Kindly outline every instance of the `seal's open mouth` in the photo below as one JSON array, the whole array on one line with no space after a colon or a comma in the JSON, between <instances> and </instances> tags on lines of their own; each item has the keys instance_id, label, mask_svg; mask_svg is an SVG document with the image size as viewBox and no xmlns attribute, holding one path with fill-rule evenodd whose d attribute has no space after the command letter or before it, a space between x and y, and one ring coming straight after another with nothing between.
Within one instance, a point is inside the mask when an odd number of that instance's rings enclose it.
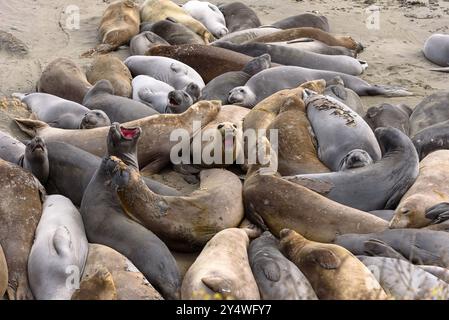
<instances>
[{"instance_id":1,"label":"seal's open mouth","mask_svg":"<svg viewBox=\"0 0 449 320\"><path fill-rule=\"evenodd\" d=\"M140 132L139 128L130 128L120 127L120 132L123 138L131 140L132 139L136 138L140 133Z\"/></svg>"},{"instance_id":2,"label":"seal's open mouth","mask_svg":"<svg viewBox=\"0 0 449 320\"><path fill-rule=\"evenodd\" d=\"M172 98L169 99L169 100L170 105L178 106L180 103L179 104L177 100L176 102L176 99L172 97Z\"/></svg>"}]
</instances>

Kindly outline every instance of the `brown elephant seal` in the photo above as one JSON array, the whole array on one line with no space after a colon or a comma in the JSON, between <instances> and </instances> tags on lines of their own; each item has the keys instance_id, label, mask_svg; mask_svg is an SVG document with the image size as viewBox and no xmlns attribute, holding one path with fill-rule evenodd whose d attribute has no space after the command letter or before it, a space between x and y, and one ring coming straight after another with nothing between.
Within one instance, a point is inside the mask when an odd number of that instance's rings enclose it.
<instances>
[{"instance_id":1,"label":"brown elephant seal","mask_svg":"<svg viewBox=\"0 0 449 320\"><path fill-rule=\"evenodd\" d=\"M250 40L248 43L262 42L263 43L270 42L289 41L294 40L300 38L310 38L318 40L328 45L333 46L342 46L360 53L363 49L363 45L355 41L352 37L348 36L335 36L327 32L320 29L309 27L303 27L301 28L296 28L284 30L276 32Z\"/></svg>"},{"instance_id":2,"label":"brown elephant seal","mask_svg":"<svg viewBox=\"0 0 449 320\"><path fill-rule=\"evenodd\" d=\"M166 18L170 18L175 21L184 25L199 35L204 40L206 44L214 40L214 37L201 22L195 19L190 15L181 7L175 3L169 0L146 0L142 5L140 10L140 14L142 22L151 22L155 23Z\"/></svg>"},{"instance_id":3,"label":"brown elephant seal","mask_svg":"<svg viewBox=\"0 0 449 320\"><path fill-rule=\"evenodd\" d=\"M449 202L449 186L447 182L449 179L449 150L439 150L430 154L421 161L419 165L419 173L415 182L404 195L396 209L394 218L390 223L390 228L422 228L432 223L432 220L440 220L442 215L449 219L449 204L446 204L446 210L441 210L442 206L439 207L440 210L432 210L432 207L443 202Z\"/></svg>"},{"instance_id":4,"label":"brown elephant seal","mask_svg":"<svg viewBox=\"0 0 449 320\"><path fill-rule=\"evenodd\" d=\"M8 267L8 284L7 295L10 300L26 300L33 299L33 295L28 282L28 276L27 267L28 259L34 238L35 231L42 213L42 199L45 191L36 178L30 173L15 165L0 159L0 192L2 196L2 201L0 201L0 244L3 249Z\"/></svg>"},{"instance_id":5,"label":"brown elephant seal","mask_svg":"<svg viewBox=\"0 0 449 320\"><path fill-rule=\"evenodd\" d=\"M366 233L382 231L388 227L388 222L368 213L345 206L324 197L302 186L292 183L274 175L255 173L246 178L243 190L246 216L253 222L265 230L269 229L274 234L278 234L283 228L290 228L302 234L311 240L323 242L332 242L339 234L354 233Z\"/></svg>"},{"instance_id":6,"label":"brown elephant seal","mask_svg":"<svg viewBox=\"0 0 449 320\"><path fill-rule=\"evenodd\" d=\"M382 103L381 105L377 106L370 107L367 111L364 119L369 125L373 131L380 127L393 127L401 130L404 134L409 135L410 131L410 123L409 118L412 112L412 111L407 105L401 104L396 106L386 103Z\"/></svg>"},{"instance_id":7,"label":"brown elephant seal","mask_svg":"<svg viewBox=\"0 0 449 320\"><path fill-rule=\"evenodd\" d=\"M234 71L240 71L254 58L249 56L229 50L213 46L199 45L179 45L177 46L159 46L151 48L148 52L149 55L162 56L175 59L184 63L196 70L201 76L205 83L209 82L213 79L227 72ZM208 63L204 63L204 61L208 61ZM271 66L277 65L276 63Z\"/></svg>"},{"instance_id":8,"label":"brown elephant seal","mask_svg":"<svg viewBox=\"0 0 449 320\"><path fill-rule=\"evenodd\" d=\"M150 31L144 31L134 36L130 41L129 49L130 51L130 55L144 55L148 50L154 46L161 45L169 45L168 42L158 35Z\"/></svg>"},{"instance_id":9,"label":"brown elephant seal","mask_svg":"<svg viewBox=\"0 0 449 320\"><path fill-rule=\"evenodd\" d=\"M196 44L206 44L202 37L184 25L173 20L171 18L167 18L167 19L159 21L151 25L152 26L148 29L164 39L167 43L167 45Z\"/></svg>"},{"instance_id":10,"label":"brown elephant seal","mask_svg":"<svg viewBox=\"0 0 449 320\"><path fill-rule=\"evenodd\" d=\"M225 19L226 25L230 33L238 31L243 30L260 27L261 23L255 11L243 3L241 2L231 2L233 3L223 4L218 6L219 10L223 13Z\"/></svg>"},{"instance_id":11,"label":"brown elephant seal","mask_svg":"<svg viewBox=\"0 0 449 320\"><path fill-rule=\"evenodd\" d=\"M330 30L328 19L324 16L320 16L316 14L312 13L304 13L297 15L288 17L271 24L273 26L280 29L285 29L283 30L289 29L305 27L309 27L324 30L322 31L329 32Z\"/></svg>"},{"instance_id":12,"label":"brown elephant seal","mask_svg":"<svg viewBox=\"0 0 449 320\"><path fill-rule=\"evenodd\" d=\"M388 298L386 294L374 276L367 267L350 252L344 248L337 245L320 243L308 240L293 230L283 229L280 233L280 246L283 253L294 263L295 263L308 279L319 299L324 300L382 300Z\"/></svg>"},{"instance_id":13,"label":"brown elephant seal","mask_svg":"<svg viewBox=\"0 0 449 320\"><path fill-rule=\"evenodd\" d=\"M132 37L139 33L140 17L138 5L133 0L121 0L113 3L108 6L103 14L99 28L99 37L101 41L101 44L83 54L83 56L88 56L97 53L106 53L118 49L120 46L128 44Z\"/></svg>"},{"instance_id":14,"label":"brown elephant seal","mask_svg":"<svg viewBox=\"0 0 449 320\"><path fill-rule=\"evenodd\" d=\"M46 66L37 84L37 91L54 95L64 99L70 100L81 104L86 93L92 86L88 81L83 71L72 61L66 58L59 58L54 60Z\"/></svg>"},{"instance_id":15,"label":"brown elephant seal","mask_svg":"<svg viewBox=\"0 0 449 320\"><path fill-rule=\"evenodd\" d=\"M130 97L132 93L132 88L131 84L132 78L131 73L121 60L116 57L109 55L105 55L95 58L95 59L86 73L87 78L90 83L94 85L99 81L103 79L107 80L111 83L114 90L114 94L125 97Z\"/></svg>"},{"instance_id":16,"label":"brown elephant seal","mask_svg":"<svg viewBox=\"0 0 449 320\"><path fill-rule=\"evenodd\" d=\"M148 168L151 172L157 172L164 167L170 162L170 153L172 148L177 142L170 141L169 137L174 129L183 128L192 136L194 128L193 121L200 121L202 128L216 117L222 105L217 101L200 101L190 107L186 112L179 114L156 115L125 123L123 126L128 127L141 127L142 131L142 135L138 145L138 158L139 166L142 168L151 164ZM25 119L16 119L15 121L23 131L33 137L37 135L45 139L46 142L56 141L68 143L93 154L101 157L106 153L107 147L106 139L109 129L108 127L85 130L65 130L52 128L40 121Z\"/></svg>"},{"instance_id":17,"label":"brown elephant seal","mask_svg":"<svg viewBox=\"0 0 449 320\"><path fill-rule=\"evenodd\" d=\"M260 300L260 295L259 290L250 267L247 253L249 242L249 237L244 229L230 228L217 233L206 245L194 263L189 269L183 280L181 291L181 298L186 300L223 299L250 300Z\"/></svg>"},{"instance_id":18,"label":"brown elephant seal","mask_svg":"<svg viewBox=\"0 0 449 320\"><path fill-rule=\"evenodd\" d=\"M107 165L111 170L112 182L117 188L117 193L124 212L133 219L155 233L170 248L177 251L190 252L199 250L217 233L224 229L238 226L243 218L244 213L242 195L242 186L238 177L229 171L218 169L203 170L200 175L201 181L200 188L189 195L176 197L171 196L167 197L155 194L148 188L137 170L128 167L117 158L111 157Z\"/></svg>"},{"instance_id":19,"label":"brown elephant seal","mask_svg":"<svg viewBox=\"0 0 449 320\"><path fill-rule=\"evenodd\" d=\"M426 97L414 108L412 113L410 116L410 136L412 137L422 130L433 125L449 120L449 91L441 91L432 94Z\"/></svg>"},{"instance_id":20,"label":"brown elephant seal","mask_svg":"<svg viewBox=\"0 0 449 320\"><path fill-rule=\"evenodd\" d=\"M112 282L116 295L116 300L159 300L163 299L160 295L147 280L139 270L124 256L115 250L106 246L98 244L89 244L89 252L84 271L82 275L82 282L91 279L95 279L98 271L100 271L104 274L104 270L109 273L110 279L104 282ZM87 289L82 287L81 282L81 292ZM111 290L104 290L109 293ZM106 299L111 301L111 298ZM100 292L103 290L97 290Z\"/></svg>"},{"instance_id":21,"label":"brown elephant seal","mask_svg":"<svg viewBox=\"0 0 449 320\"><path fill-rule=\"evenodd\" d=\"M0 297L3 297L7 289L8 285L8 269L6 260L1 244L0 246Z\"/></svg>"}]
</instances>

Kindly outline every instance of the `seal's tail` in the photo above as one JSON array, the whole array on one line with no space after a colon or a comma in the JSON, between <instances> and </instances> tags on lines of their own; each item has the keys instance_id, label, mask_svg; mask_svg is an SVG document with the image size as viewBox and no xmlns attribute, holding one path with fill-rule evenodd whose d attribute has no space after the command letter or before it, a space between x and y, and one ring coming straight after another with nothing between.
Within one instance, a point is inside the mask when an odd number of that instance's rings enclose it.
<instances>
[{"instance_id":1,"label":"seal's tail","mask_svg":"<svg viewBox=\"0 0 449 320\"><path fill-rule=\"evenodd\" d=\"M22 131L29 135L29 136L34 137L38 135L38 131L41 129L48 127L48 126L49 125L44 122L37 120L28 119L22 118L16 118L14 120L20 129Z\"/></svg>"}]
</instances>

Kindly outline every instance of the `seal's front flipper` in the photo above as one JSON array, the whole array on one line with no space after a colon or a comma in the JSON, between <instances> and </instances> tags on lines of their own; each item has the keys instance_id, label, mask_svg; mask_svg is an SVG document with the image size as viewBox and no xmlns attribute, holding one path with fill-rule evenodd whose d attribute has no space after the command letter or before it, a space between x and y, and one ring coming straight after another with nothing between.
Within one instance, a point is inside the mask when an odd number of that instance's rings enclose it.
<instances>
[{"instance_id":1,"label":"seal's front flipper","mask_svg":"<svg viewBox=\"0 0 449 320\"><path fill-rule=\"evenodd\" d=\"M54 248L56 252L59 256L69 255L71 251L72 245L72 241L70 232L65 226L61 226L56 229L56 230L53 236L53 240L52 243Z\"/></svg>"},{"instance_id":2,"label":"seal's front flipper","mask_svg":"<svg viewBox=\"0 0 449 320\"><path fill-rule=\"evenodd\" d=\"M341 264L341 260L335 253L330 250L326 249L317 249L313 251L306 258L319 264L322 268L327 269L337 269Z\"/></svg>"},{"instance_id":3,"label":"seal's front flipper","mask_svg":"<svg viewBox=\"0 0 449 320\"><path fill-rule=\"evenodd\" d=\"M232 284L228 279L224 279L223 277L218 276L212 277L214 276L208 276L210 277L205 277L201 279L204 285L214 292L221 294L224 296L231 296L232 290Z\"/></svg>"},{"instance_id":4,"label":"seal's front flipper","mask_svg":"<svg viewBox=\"0 0 449 320\"><path fill-rule=\"evenodd\" d=\"M449 203L447 202L442 202L427 209L425 213L425 217L430 220L432 220L432 224L438 224L443 222L447 220L449 220Z\"/></svg>"},{"instance_id":5,"label":"seal's front flipper","mask_svg":"<svg viewBox=\"0 0 449 320\"><path fill-rule=\"evenodd\" d=\"M372 256L394 258L407 261L407 259L402 255L386 243L380 240L376 239L371 239L369 240L364 242L364 252Z\"/></svg>"},{"instance_id":6,"label":"seal's front flipper","mask_svg":"<svg viewBox=\"0 0 449 320\"><path fill-rule=\"evenodd\" d=\"M87 277L81 281L80 286L73 294L71 300L117 300L117 293L115 284L112 275L106 267L101 266L94 274Z\"/></svg>"},{"instance_id":7,"label":"seal's front flipper","mask_svg":"<svg viewBox=\"0 0 449 320\"><path fill-rule=\"evenodd\" d=\"M434 71L439 72L449 73L449 67L443 67L439 68L434 68L430 69L430 71Z\"/></svg>"},{"instance_id":8,"label":"seal's front flipper","mask_svg":"<svg viewBox=\"0 0 449 320\"><path fill-rule=\"evenodd\" d=\"M269 280L273 282L277 282L280 280L281 276L280 268L275 262L271 261L267 261L263 266L263 272L266 278Z\"/></svg>"},{"instance_id":9,"label":"seal's front flipper","mask_svg":"<svg viewBox=\"0 0 449 320\"><path fill-rule=\"evenodd\" d=\"M302 186L322 195L325 195L332 191L332 190L334 186L332 183L324 181L317 179L307 178L299 176L284 176L283 179L288 181Z\"/></svg>"}]
</instances>

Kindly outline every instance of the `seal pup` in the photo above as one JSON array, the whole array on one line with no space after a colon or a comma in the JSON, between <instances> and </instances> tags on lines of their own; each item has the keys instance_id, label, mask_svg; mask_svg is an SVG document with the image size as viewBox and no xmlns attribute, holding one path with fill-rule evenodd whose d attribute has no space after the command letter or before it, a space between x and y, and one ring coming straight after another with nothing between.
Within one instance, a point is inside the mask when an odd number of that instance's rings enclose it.
<instances>
[{"instance_id":1,"label":"seal pup","mask_svg":"<svg viewBox=\"0 0 449 320\"><path fill-rule=\"evenodd\" d=\"M372 130L362 117L360 116L347 106L339 101L329 96L314 94L310 95L306 92L304 101L307 111L307 116L309 120L318 144L318 156L323 163L333 171L339 171L362 167L369 165L379 160L382 156L378 141Z\"/></svg>"},{"instance_id":2,"label":"seal pup","mask_svg":"<svg viewBox=\"0 0 449 320\"><path fill-rule=\"evenodd\" d=\"M64 129L89 129L107 126L111 124L109 117L101 110L95 109L91 110L80 104L50 94L42 93L33 93L21 96L21 100L26 104L32 113L32 117L36 118L47 123L52 127Z\"/></svg>"},{"instance_id":3,"label":"seal pup","mask_svg":"<svg viewBox=\"0 0 449 320\"><path fill-rule=\"evenodd\" d=\"M167 41L155 33L150 31L144 31L133 37L130 41L129 49L131 56L136 55L144 55L148 50L154 46L161 45L170 45Z\"/></svg>"},{"instance_id":4,"label":"seal pup","mask_svg":"<svg viewBox=\"0 0 449 320\"><path fill-rule=\"evenodd\" d=\"M404 195L395 211L395 215L390 224L390 228L421 228L430 225L433 217L433 221L441 221L449 218L449 188L447 184L449 177L449 150L440 150L432 153L425 157L419 164L419 174L415 182ZM446 202L446 210L441 210L443 206L440 206L438 211L434 206Z\"/></svg>"},{"instance_id":5,"label":"seal pup","mask_svg":"<svg viewBox=\"0 0 449 320\"><path fill-rule=\"evenodd\" d=\"M447 68L442 68L434 69L432 70L438 71L442 71L449 72L449 35L445 34L433 34L425 41L423 51L426 58L430 61L438 65Z\"/></svg>"},{"instance_id":6,"label":"seal pup","mask_svg":"<svg viewBox=\"0 0 449 320\"><path fill-rule=\"evenodd\" d=\"M412 112L412 111L407 105L401 104L396 106L386 103L382 103L381 105L377 106L370 107L367 111L364 119L373 130L374 130L380 127L393 127L401 130L404 134L409 135L410 133L410 123L409 118Z\"/></svg>"},{"instance_id":7,"label":"seal pup","mask_svg":"<svg viewBox=\"0 0 449 320\"><path fill-rule=\"evenodd\" d=\"M86 93L92 86L87 80L85 73L71 60L66 58L57 58L51 62L46 66L39 79L37 85L37 91L54 95L64 99L72 101L81 104Z\"/></svg>"},{"instance_id":8,"label":"seal pup","mask_svg":"<svg viewBox=\"0 0 449 320\"><path fill-rule=\"evenodd\" d=\"M132 88L131 84L132 78L131 73L121 60L111 55L103 55L95 58L95 59L88 69L86 73L87 78L90 83L94 85L99 81L103 79L108 80L114 88L114 94L125 97L130 97L132 92Z\"/></svg>"},{"instance_id":9,"label":"seal pup","mask_svg":"<svg viewBox=\"0 0 449 320\"><path fill-rule=\"evenodd\" d=\"M33 300L33 295L29 285L27 267L28 258L33 242L35 231L42 213L42 198L46 192L42 186L32 174L15 165L0 159L0 192L2 195L2 201L0 201L0 244L3 249L8 267L8 284L7 295L10 300Z\"/></svg>"},{"instance_id":10,"label":"seal pup","mask_svg":"<svg viewBox=\"0 0 449 320\"><path fill-rule=\"evenodd\" d=\"M8 285L8 269L6 259L2 248L0 244L0 297L3 297L7 289Z\"/></svg>"},{"instance_id":11,"label":"seal pup","mask_svg":"<svg viewBox=\"0 0 449 320\"><path fill-rule=\"evenodd\" d=\"M433 125L449 120L449 91L440 91L430 95L426 97L414 108L412 113L410 116L410 136L412 137L422 130Z\"/></svg>"},{"instance_id":12,"label":"seal pup","mask_svg":"<svg viewBox=\"0 0 449 320\"><path fill-rule=\"evenodd\" d=\"M279 241L270 233L266 230L262 235L251 242L249 247L248 254L251 267L253 273L263 300L317 300L316 294L304 274L300 271L296 265L283 256L279 249Z\"/></svg>"},{"instance_id":13,"label":"seal pup","mask_svg":"<svg viewBox=\"0 0 449 320\"><path fill-rule=\"evenodd\" d=\"M225 19L226 26L231 34L232 33L237 31L260 27L261 23L255 11L243 3L241 2L231 2L233 3L223 4L219 5L218 8L222 13Z\"/></svg>"},{"instance_id":14,"label":"seal pup","mask_svg":"<svg viewBox=\"0 0 449 320\"><path fill-rule=\"evenodd\" d=\"M297 28L306 27L310 27L322 30L328 32L330 31L328 20L325 16L320 16L316 14L310 13L304 13L297 15L288 17L280 20L270 25L283 30Z\"/></svg>"},{"instance_id":15,"label":"seal pup","mask_svg":"<svg viewBox=\"0 0 449 320\"><path fill-rule=\"evenodd\" d=\"M194 18L204 24L204 25L212 34L216 38L220 38L225 35L229 32L226 26L225 19L222 12L218 8L218 7L211 3L206 1L190 0L181 6L182 8L190 14Z\"/></svg>"},{"instance_id":16,"label":"seal pup","mask_svg":"<svg viewBox=\"0 0 449 320\"><path fill-rule=\"evenodd\" d=\"M171 18L167 18L167 19L156 22L148 29L163 38L167 43L164 45L170 45L193 44L206 44L202 37L190 29L182 24L177 22Z\"/></svg>"},{"instance_id":17,"label":"seal pup","mask_svg":"<svg viewBox=\"0 0 449 320\"><path fill-rule=\"evenodd\" d=\"M320 243L308 240L301 235L294 231L289 229L283 229L280 233L280 246L281 250L301 271L306 276L319 299L324 300L353 300L357 299L370 300L380 300L387 299L387 295L369 269L352 254L344 248L337 245Z\"/></svg>"},{"instance_id":18,"label":"seal pup","mask_svg":"<svg viewBox=\"0 0 449 320\"><path fill-rule=\"evenodd\" d=\"M187 272L182 283L181 296L182 300L225 299L248 300L260 300L260 293L250 267L247 253L249 242L249 238L246 229L233 228L229 228L219 232L211 239L207 243L198 257Z\"/></svg>"},{"instance_id":19,"label":"seal pup","mask_svg":"<svg viewBox=\"0 0 449 320\"><path fill-rule=\"evenodd\" d=\"M203 39L206 44L215 40L214 36L209 31L201 22L195 19L181 7L172 1L168 0L146 0L142 5L140 11L141 22L151 22L155 23L166 18L170 18L175 21L184 25L199 35Z\"/></svg>"},{"instance_id":20,"label":"seal pup","mask_svg":"<svg viewBox=\"0 0 449 320\"><path fill-rule=\"evenodd\" d=\"M395 209L400 200L415 181L419 172L419 160L415 149L409 138L396 128L377 128L375 133L383 153L382 159L372 164L362 167L337 172L314 174L298 175L284 178L289 181L300 184L318 192L330 199L350 207L365 211L389 209ZM347 167L351 167L352 158L345 158L344 162L349 162ZM358 154L350 153L351 157L359 158Z\"/></svg>"},{"instance_id":21,"label":"seal pup","mask_svg":"<svg viewBox=\"0 0 449 320\"><path fill-rule=\"evenodd\" d=\"M442 122L438 123L425 128L420 131L413 136L412 140L418 153L420 159L424 158L431 153L440 150L449 149L449 120Z\"/></svg>"},{"instance_id":22,"label":"seal pup","mask_svg":"<svg viewBox=\"0 0 449 320\"><path fill-rule=\"evenodd\" d=\"M73 276L73 283L79 283L86 262L88 251L88 245L81 216L78 210L69 199L60 195L48 195L44 202L42 215L36 230L35 239L28 260L28 269L29 283L34 296L38 300L69 300L76 288L72 286L67 285L67 278Z\"/></svg>"},{"instance_id":23,"label":"seal pup","mask_svg":"<svg viewBox=\"0 0 449 320\"><path fill-rule=\"evenodd\" d=\"M8 134L0 131L0 158L4 160L18 165L33 174L42 184L46 184L49 174L49 164L47 147L45 141L39 137L35 137L25 144L15 139Z\"/></svg>"}]
</instances>

